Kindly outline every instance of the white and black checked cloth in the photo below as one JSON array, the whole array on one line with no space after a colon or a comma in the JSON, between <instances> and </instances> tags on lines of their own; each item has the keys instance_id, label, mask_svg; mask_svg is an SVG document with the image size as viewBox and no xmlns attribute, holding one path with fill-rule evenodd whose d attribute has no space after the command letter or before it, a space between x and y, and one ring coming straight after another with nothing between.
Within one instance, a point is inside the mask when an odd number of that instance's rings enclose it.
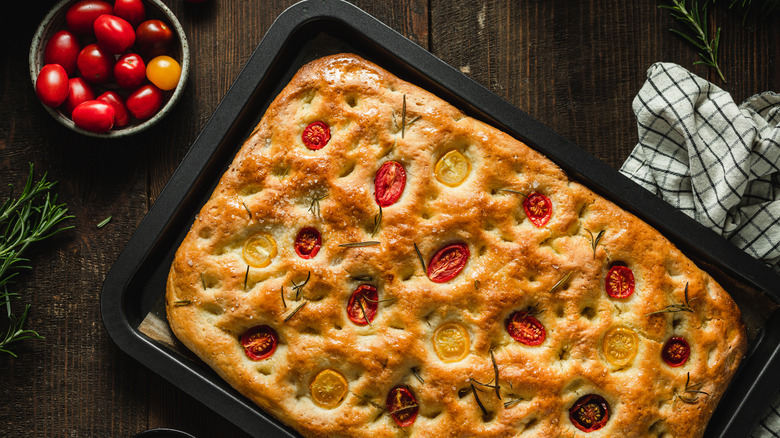
<instances>
[{"instance_id":1,"label":"white and black checked cloth","mask_svg":"<svg viewBox=\"0 0 780 438\"><path fill-rule=\"evenodd\" d=\"M738 106L729 94L711 83L672 63L656 63L648 69L647 80L633 101L633 108L637 118L639 142L619 171L704 225L719 233L749 254L780 272L780 94L769 92L756 95ZM780 392L750 437L780 437Z\"/></svg>"}]
</instances>

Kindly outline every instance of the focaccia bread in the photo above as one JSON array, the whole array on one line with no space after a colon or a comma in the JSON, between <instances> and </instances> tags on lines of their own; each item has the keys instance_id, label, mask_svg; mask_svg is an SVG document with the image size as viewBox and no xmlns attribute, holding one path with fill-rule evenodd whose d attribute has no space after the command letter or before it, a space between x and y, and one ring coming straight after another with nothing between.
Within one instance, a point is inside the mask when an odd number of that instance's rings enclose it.
<instances>
[{"instance_id":1,"label":"focaccia bread","mask_svg":"<svg viewBox=\"0 0 780 438\"><path fill-rule=\"evenodd\" d=\"M468 116L437 97L350 53L321 58L302 67L274 101L233 161L179 247L169 274L166 299L169 322L177 337L237 390L305 437L701 437L713 411L746 351L746 334L737 305L723 289L655 229L573 180L544 156L501 131Z\"/></svg>"}]
</instances>

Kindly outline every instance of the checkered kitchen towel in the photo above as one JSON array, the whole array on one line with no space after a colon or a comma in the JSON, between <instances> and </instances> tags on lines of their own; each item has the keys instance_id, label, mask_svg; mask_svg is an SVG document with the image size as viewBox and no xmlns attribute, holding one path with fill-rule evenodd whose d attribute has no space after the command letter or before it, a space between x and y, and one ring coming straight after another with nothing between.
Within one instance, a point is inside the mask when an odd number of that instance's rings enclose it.
<instances>
[{"instance_id":1,"label":"checkered kitchen towel","mask_svg":"<svg viewBox=\"0 0 780 438\"><path fill-rule=\"evenodd\" d=\"M622 173L701 223L719 233L746 252L780 272L780 94L768 92L753 96L738 106L728 93L676 64L656 63L648 71L648 79L632 103L638 122L639 142L621 168ZM780 437L780 393L769 407L763 419L753 432L752 437Z\"/></svg>"}]
</instances>

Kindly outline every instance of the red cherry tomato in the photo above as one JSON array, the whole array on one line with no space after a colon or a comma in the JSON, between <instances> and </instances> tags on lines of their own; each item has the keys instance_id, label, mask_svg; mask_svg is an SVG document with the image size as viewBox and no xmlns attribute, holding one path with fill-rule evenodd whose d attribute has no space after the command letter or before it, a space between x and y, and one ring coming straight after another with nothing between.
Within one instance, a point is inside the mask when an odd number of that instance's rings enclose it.
<instances>
[{"instance_id":1,"label":"red cherry tomato","mask_svg":"<svg viewBox=\"0 0 780 438\"><path fill-rule=\"evenodd\" d=\"M441 248L431 259L428 265L427 274L430 280L436 283L443 283L448 281L455 277L464 269L470 253L467 245L462 243L454 243Z\"/></svg>"},{"instance_id":2,"label":"red cherry tomato","mask_svg":"<svg viewBox=\"0 0 780 438\"><path fill-rule=\"evenodd\" d=\"M113 107L115 111L114 123L114 127L123 127L129 125L129 115L123 100L118 94L112 91L107 91L99 96L97 100L107 103Z\"/></svg>"},{"instance_id":3,"label":"red cherry tomato","mask_svg":"<svg viewBox=\"0 0 780 438\"><path fill-rule=\"evenodd\" d=\"M378 205L382 207L387 207L397 202L404 190L406 181L406 173L403 166L399 163L395 161L388 161L382 165L375 175L375 198Z\"/></svg>"},{"instance_id":4,"label":"red cherry tomato","mask_svg":"<svg viewBox=\"0 0 780 438\"><path fill-rule=\"evenodd\" d=\"M258 361L268 358L275 352L278 342L278 337L274 329L266 325L252 327L241 336L240 341L246 355L252 360Z\"/></svg>"},{"instance_id":5,"label":"red cherry tomato","mask_svg":"<svg viewBox=\"0 0 780 438\"><path fill-rule=\"evenodd\" d=\"M94 100L89 100L78 105L73 109L72 118L76 126L89 131L96 132L107 132L113 127L115 114L114 107L102 101Z\"/></svg>"},{"instance_id":6,"label":"red cherry tomato","mask_svg":"<svg viewBox=\"0 0 780 438\"><path fill-rule=\"evenodd\" d=\"M684 365L687 361L690 355L690 347L687 341L681 337L671 337L664 345L662 351L662 359L671 367L678 367Z\"/></svg>"},{"instance_id":7,"label":"red cherry tomato","mask_svg":"<svg viewBox=\"0 0 780 438\"><path fill-rule=\"evenodd\" d=\"M58 64L48 64L43 66L37 77L35 87L37 96L43 104L53 108L58 107L64 103L68 95L69 88L68 83L68 76L64 68Z\"/></svg>"},{"instance_id":8,"label":"red cherry tomato","mask_svg":"<svg viewBox=\"0 0 780 438\"><path fill-rule=\"evenodd\" d=\"M169 26L161 20L154 19L142 22L136 29L136 46L139 52L146 57L151 58L169 53L174 37L173 32Z\"/></svg>"},{"instance_id":9,"label":"red cherry tomato","mask_svg":"<svg viewBox=\"0 0 780 438\"><path fill-rule=\"evenodd\" d=\"M92 34L93 30L93 25L95 21L100 15L107 14L113 14L113 7L108 3L104 1L92 0L83 0L75 3L66 11L66 22L69 29L75 34L84 36Z\"/></svg>"},{"instance_id":10,"label":"red cherry tomato","mask_svg":"<svg viewBox=\"0 0 780 438\"><path fill-rule=\"evenodd\" d=\"M506 320L506 329L513 339L526 345L533 346L539 345L546 339L546 330L540 321L527 311L516 311Z\"/></svg>"},{"instance_id":11,"label":"red cherry tomato","mask_svg":"<svg viewBox=\"0 0 780 438\"><path fill-rule=\"evenodd\" d=\"M573 425L578 429L584 432L591 432L602 428L608 421L610 414L610 410L609 405L603 397L595 394L588 394L578 399L569 410L569 418Z\"/></svg>"},{"instance_id":12,"label":"red cherry tomato","mask_svg":"<svg viewBox=\"0 0 780 438\"><path fill-rule=\"evenodd\" d=\"M129 22L122 18L113 15L105 14L98 17L94 23L94 31L99 45L113 54L121 54L135 43L135 32Z\"/></svg>"},{"instance_id":13,"label":"red cherry tomato","mask_svg":"<svg viewBox=\"0 0 780 438\"><path fill-rule=\"evenodd\" d=\"M146 77L146 67L142 57L134 53L128 53L118 58L113 68L113 74L117 83L121 88L128 89L134 89L140 86L144 81Z\"/></svg>"},{"instance_id":14,"label":"red cherry tomato","mask_svg":"<svg viewBox=\"0 0 780 438\"><path fill-rule=\"evenodd\" d=\"M330 129L328 125L320 120L309 124L304 130L302 134L302 141L307 148L311 150L317 150L321 149L327 144L331 137Z\"/></svg>"},{"instance_id":15,"label":"red cherry tomato","mask_svg":"<svg viewBox=\"0 0 780 438\"><path fill-rule=\"evenodd\" d=\"M76 67L77 57L81 49L77 37L70 32L62 30L55 33L47 42L45 47L43 60L44 64L59 64L64 68L69 76L74 76L76 73Z\"/></svg>"},{"instance_id":16,"label":"red cherry tomato","mask_svg":"<svg viewBox=\"0 0 780 438\"><path fill-rule=\"evenodd\" d=\"M605 285L606 291L610 297L619 299L626 298L633 294L635 289L635 282L633 273L631 269L622 265L614 265L609 270L605 279Z\"/></svg>"},{"instance_id":17,"label":"red cherry tomato","mask_svg":"<svg viewBox=\"0 0 780 438\"><path fill-rule=\"evenodd\" d=\"M419 410L419 406L415 396L409 387L405 386L399 386L392 389L388 394L386 401L386 406L388 411L395 422L400 427L406 427L413 424L417 416Z\"/></svg>"},{"instance_id":18,"label":"red cherry tomato","mask_svg":"<svg viewBox=\"0 0 780 438\"><path fill-rule=\"evenodd\" d=\"M529 219L535 227L542 227L550 220L552 213L552 202L548 197L539 193L531 193L523 200L523 207L525 212Z\"/></svg>"},{"instance_id":19,"label":"red cherry tomato","mask_svg":"<svg viewBox=\"0 0 780 438\"><path fill-rule=\"evenodd\" d=\"M163 99L163 94L161 90L152 85L144 85L133 92L127 97L126 104L127 108L134 117L141 120L149 118L157 112L162 105Z\"/></svg>"},{"instance_id":20,"label":"red cherry tomato","mask_svg":"<svg viewBox=\"0 0 780 438\"><path fill-rule=\"evenodd\" d=\"M91 86L81 77L77 77L69 79L69 91L68 96L63 105L63 109L68 115L72 114L74 108L84 101L95 100L95 95Z\"/></svg>"},{"instance_id":21,"label":"red cherry tomato","mask_svg":"<svg viewBox=\"0 0 780 438\"><path fill-rule=\"evenodd\" d=\"M97 44L90 44L83 48L79 54L77 60L78 69L84 79L92 83L104 83L111 79L114 62L115 59L113 55L101 47Z\"/></svg>"},{"instance_id":22,"label":"red cherry tomato","mask_svg":"<svg viewBox=\"0 0 780 438\"><path fill-rule=\"evenodd\" d=\"M296 238L294 244L295 250L299 257L306 259L310 259L316 256L321 247L321 235L317 229L311 227L308 227L301 229Z\"/></svg>"},{"instance_id":23,"label":"red cherry tomato","mask_svg":"<svg viewBox=\"0 0 780 438\"><path fill-rule=\"evenodd\" d=\"M353 293L348 301L347 310L347 314L350 320L355 324L361 326L369 325L374 319L377 313L378 303L378 297L377 288L368 284L362 284Z\"/></svg>"},{"instance_id":24,"label":"red cherry tomato","mask_svg":"<svg viewBox=\"0 0 780 438\"><path fill-rule=\"evenodd\" d=\"M140 0L116 0L113 7L114 11L113 12L115 16L120 17L128 21L135 29L146 17L144 3Z\"/></svg>"}]
</instances>

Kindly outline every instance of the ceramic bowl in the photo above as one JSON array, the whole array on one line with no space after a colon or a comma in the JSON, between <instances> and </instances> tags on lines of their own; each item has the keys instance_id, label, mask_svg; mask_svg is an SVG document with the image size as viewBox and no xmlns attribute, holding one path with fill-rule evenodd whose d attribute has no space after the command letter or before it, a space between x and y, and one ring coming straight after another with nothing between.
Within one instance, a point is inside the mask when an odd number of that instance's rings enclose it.
<instances>
[{"instance_id":1,"label":"ceramic bowl","mask_svg":"<svg viewBox=\"0 0 780 438\"><path fill-rule=\"evenodd\" d=\"M164 99L162 107L150 118L143 120L136 120L132 116L129 125L119 128L115 128L108 132L102 133L89 131L79 128L61 108L52 108L42 104L46 111L60 123L72 130L88 136L100 138L116 138L123 137L141 132L156 124L168 114L180 98L186 85L190 66L190 58L188 42L181 24L169 8L160 0L143 0L146 12L146 19L158 19L170 25L175 35L173 47L168 55L175 59L180 65L182 70L180 79L177 86L172 90L163 92ZM29 54L29 70L33 89L38 75L43 65L44 49L49 38L58 31L67 29L65 16L68 8L78 0L61 0L47 13L34 34ZM105 85L93 85L96 97L108 90L115 91L126 99L128 92L109 82ZM95 41L93 36L90 41L80 38L81 47ZM150 61L144 57L145 62Z\"/></svg>"}]
</instances>

